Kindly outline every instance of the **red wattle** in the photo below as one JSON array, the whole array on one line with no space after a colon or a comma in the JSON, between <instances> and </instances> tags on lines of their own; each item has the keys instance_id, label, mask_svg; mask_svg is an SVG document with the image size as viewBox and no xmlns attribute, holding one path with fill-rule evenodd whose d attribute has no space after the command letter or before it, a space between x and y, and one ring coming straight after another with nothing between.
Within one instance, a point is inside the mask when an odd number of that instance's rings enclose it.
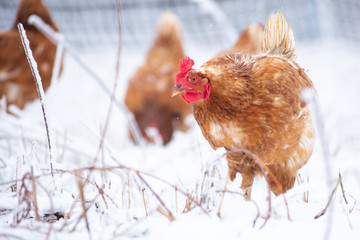
<instances>
[{"instance_id":1,"label":"red wattle","mask_svg":"<svg viewBox=\"0 0 360 240\"><path fill-rule=\"evenodd\" d=\"M187 93L181 94L181 97L188 103L190 103L198 101L200 99L200 95L196 93L186 92Z\"/></svg>"}]
</instances>

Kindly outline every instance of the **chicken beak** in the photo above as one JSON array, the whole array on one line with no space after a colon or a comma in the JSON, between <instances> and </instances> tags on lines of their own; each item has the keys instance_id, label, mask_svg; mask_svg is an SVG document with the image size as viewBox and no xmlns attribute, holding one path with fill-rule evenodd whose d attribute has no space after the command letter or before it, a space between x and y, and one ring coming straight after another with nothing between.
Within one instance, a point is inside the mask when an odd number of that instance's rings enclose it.
<instances>
[{"instance_id":1,"label":"chicken beak","mask_svg":"<svg viewBox=\"0 0 360 240\"><path fill-rule=\"evenodd\" d=\"M173 87L171 97L173 97L184 92L187 88L183 88L181 84L178 84Z\"/></svg>"}]
</instances>

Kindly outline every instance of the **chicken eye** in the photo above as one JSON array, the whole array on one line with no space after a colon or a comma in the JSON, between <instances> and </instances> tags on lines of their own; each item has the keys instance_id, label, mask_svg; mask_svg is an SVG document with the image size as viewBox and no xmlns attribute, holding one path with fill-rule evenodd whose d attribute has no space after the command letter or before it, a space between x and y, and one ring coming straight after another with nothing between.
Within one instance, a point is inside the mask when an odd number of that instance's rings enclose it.
<instances>
[{"instance_id":1,"label":"chicken eye","mask_svg":"<svg viewBox=\"0 0 360 240\"><path fill-rule=\"evenodd\" d=\"M195 77L192 77L188 79L193 83L195 83L199 80Z\"/></svg>"}]
</instances>

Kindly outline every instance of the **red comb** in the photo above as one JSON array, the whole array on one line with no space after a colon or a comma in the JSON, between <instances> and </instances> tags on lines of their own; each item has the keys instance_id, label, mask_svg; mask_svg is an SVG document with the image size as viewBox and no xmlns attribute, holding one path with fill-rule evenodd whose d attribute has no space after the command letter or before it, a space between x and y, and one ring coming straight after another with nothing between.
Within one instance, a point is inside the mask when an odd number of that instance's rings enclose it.
<instances>
[{"instance_id":1,"label":"red comb","mask_svg":"<svg viewBox=\"0 0 360 240\"><path fill-rule=\"evenodd\" d=\"M180 62L179 66L181 73L186 73L191 69L194 64L194 61L187 56Z\"/></svg>"}]
</instances>

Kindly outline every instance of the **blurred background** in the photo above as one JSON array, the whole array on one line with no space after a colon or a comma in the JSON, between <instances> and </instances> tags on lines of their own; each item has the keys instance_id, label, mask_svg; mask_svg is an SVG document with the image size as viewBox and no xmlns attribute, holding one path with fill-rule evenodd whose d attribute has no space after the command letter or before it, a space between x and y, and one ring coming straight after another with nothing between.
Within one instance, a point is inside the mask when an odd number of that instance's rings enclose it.
<instances>
[{"instance_id":1,"label":"blurred background","mask_svg":"<svg viewBox=\"0 0 360 240\"><path fill-rule=\"evenodd\" d=\"M186 45L194 45L205 48L223 46L229 46L233 44L241 30L253 22L265 23L269 12L282 10L295 34L296 41L310 41L321 38L329 38L340 39L357 43L360 39L360 0L271 0L188 0L121 0L123 28L123 47L130 49L144 50L151 44L160 14L165 10L170 10L178 16L183 26L183 34ZM116 6L116 0L64 0L60 1L42 0L49 9L61 32L65 34L67 41L74 46L83 48L88 46L101 44L116 45L118 38L118 32ZM0 31L7 29L11 26L18 4L20 0L0 0Z\"/></svg>"}]
</instances>

